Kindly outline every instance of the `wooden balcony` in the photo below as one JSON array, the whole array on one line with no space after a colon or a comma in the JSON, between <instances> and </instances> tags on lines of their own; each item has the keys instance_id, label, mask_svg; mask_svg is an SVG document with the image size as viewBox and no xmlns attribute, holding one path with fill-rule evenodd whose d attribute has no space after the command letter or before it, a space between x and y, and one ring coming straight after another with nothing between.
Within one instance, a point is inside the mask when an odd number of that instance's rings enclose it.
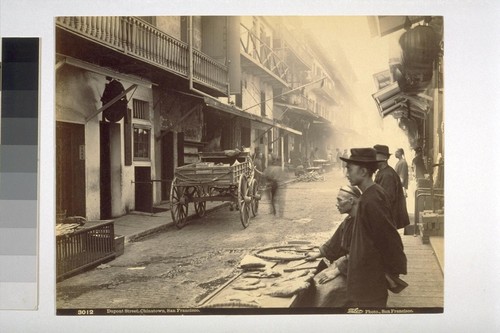
<instances>
[{"instance_id":1,"label":"wooden balcony","mask_svg":"<svg viewBox=\"0 0 500 333\"><path fill-rule=\"evenodd\" d=\"M329 100L335 105L337 104L338 97L334 87L332 87L326 84L326 80L330 80L325 78L325 82L321 84L316 84L311 87L311 90L323 97ZM315 76L311 79L314 80L321 78L318 76Z\"/></svg>"},{"instance_id":2,"label":"wooden balcony","mask_svg":"<svg viewBox=\"0 0 500 333\"><path fill-rule=\"evenodd\" d=\"M242 67L253 74L258 76L263 80L268 82L275 87L288 87L287 78L290 68L283 59L279 57L278 53L273 50L268 44L261 40L248 28L241 23L240 39L242 60Z\"/></svg>"},{"instance_id":3,"label":"wooden balcony","mask_svg":"<svg viewBox=\"0 0 500 333\"><path fill-rule=\"evenodd\" d=\"M56 17L56 26L83 38L107 47L121 53L135 58L187 79L189 72L189 45L168 35L147 22L135 17L108 16L104 17ZM197 50L193 50L193 82L217 91L221 94L226 96L228 89L228 67Z\"/></svg>"}]
</instances>

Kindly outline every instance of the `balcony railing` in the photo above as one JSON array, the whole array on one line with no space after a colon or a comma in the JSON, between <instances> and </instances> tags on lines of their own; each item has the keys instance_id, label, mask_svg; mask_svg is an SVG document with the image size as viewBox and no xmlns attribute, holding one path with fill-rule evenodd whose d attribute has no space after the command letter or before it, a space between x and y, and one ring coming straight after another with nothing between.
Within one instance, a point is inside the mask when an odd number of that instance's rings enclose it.
<instances>
[{"instance_id":1,"label":"balcony railing","mask_svg":"<svg viewBox=\"0 0 500 333\"><path fill-rule=\"evenodd\" d=\"M126 54L132 55L145 61L182 76L187 77L189 72L189 48L188 44L174 38L165 33L143 20L133 17L108 16L98 17L81 17L57 17L56 24L60 27ZM228 71L227 67L197 50L193 50L193 80L216 89L227 94Z\"/></svg>"},{"instance_id":2,"label":"balcony railing","mask_svg":"<svg viewBox=\"0 0 500 333\"><path fill-rule=\"evenodd\" d=\"M242 51L249 57L253 59L261 66L267 69L284 82L287 82L286 78L289 71L289 67L278 55L271 47L261 40L248 28L241 23L241 28L240 42L242 47Z\"/></svg>"},{"instance_id":3,"label":"balcony railing","mask_svg":"<svg viewBox=\"0 0 500 333\"><path fill-rule=\"evenodd\" d=\"M290 93L286 98L286 102L292 105L294 105L301 108L306 109L311 112L314 112L314 101L311 99L309 99L305 96L300 93Z\"/></svg>"}]
</instances>

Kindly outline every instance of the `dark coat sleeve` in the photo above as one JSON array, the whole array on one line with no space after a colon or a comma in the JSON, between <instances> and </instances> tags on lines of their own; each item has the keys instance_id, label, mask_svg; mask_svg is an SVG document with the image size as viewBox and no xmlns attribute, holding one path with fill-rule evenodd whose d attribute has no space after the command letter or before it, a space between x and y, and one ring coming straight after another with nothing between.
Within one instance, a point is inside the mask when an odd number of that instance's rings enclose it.
<instances>
[{"instance_id":1,"label":"dark coat sleeve","mask_svg":"<svg viewBox=\"0 0 500 333\"><path fill-rule=\"evenodd\" d=\"M385 272L392 274L407 274L407 260L404 252L401 238L396 228L392 225L389 207L380 192L379 197L375 200L367 202L365 207L370 217L370 222L365 225L370 235L374 245L378 250L380 252Z\"/></svg>"},{"instance_id":2,"label":"dark coat sleeve","mask_svg":"<svg viewBox=\"0 0 500 333\"><path fill-rule=\"evenodd\" d=\"M345 219L339 226L331 238L321 246L320 245L320 250L321 254L329 260L333 261L347 254L347 252L342 246L342 237L346 223Z\"/></svg>"}]
</instances>

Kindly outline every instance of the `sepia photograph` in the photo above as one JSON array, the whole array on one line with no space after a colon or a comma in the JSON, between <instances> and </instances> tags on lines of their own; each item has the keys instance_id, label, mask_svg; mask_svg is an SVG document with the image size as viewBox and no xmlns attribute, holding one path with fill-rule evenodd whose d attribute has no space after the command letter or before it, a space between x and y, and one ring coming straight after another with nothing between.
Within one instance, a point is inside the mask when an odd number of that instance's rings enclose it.
<instances>
[{"instance_id":1,"label":"sepia photograph","mask_svg":"<svg viewBox=\"0 0 500 333\"><path fill-rule=\"evenodd\" d=\"M55 199L56 315L166 315L393 314L444 313L445 241L444 184L445 156L444 65L446 17L414 15L360 16L237 15L223 16L58 16L54 18L55 90Z\"/></svg>"},{"instance_id":2,"label":"sepia photograph","mask_svg":"<svg viewBox=\"0 0 500 333\"><path fill-rule=\"evenodd\" d=\"M0 0L0 332L194 332L219 333L282 332L500 332L500 287L495 283L500 273L498 190L496 142L500 142L498 85L500 49L493 40L500 33L499 1L367 0L280 1L246 0L107 0L45 0L42 6L32 0Z\"/></svg>"}]
</instances>

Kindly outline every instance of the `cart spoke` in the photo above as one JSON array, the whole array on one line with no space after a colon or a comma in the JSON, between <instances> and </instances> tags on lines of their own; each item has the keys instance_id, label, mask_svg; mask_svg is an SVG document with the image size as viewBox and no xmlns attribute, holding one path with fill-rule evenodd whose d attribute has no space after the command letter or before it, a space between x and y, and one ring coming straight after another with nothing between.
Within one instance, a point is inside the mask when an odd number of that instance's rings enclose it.
<instances>
[{"instance_id":1,"label":"cart spoke","mask_svg":"<svg viewBox=\"0 0 500 333\"><path fill-rule=\"evenodd\" d=\"M250 192L252 199L251 205L250 205L252 216L253 218L257 215L260 197L260 196L258 192L258 183L255 178L251 180L250 187L249 192Z\"/></svg>"},{"instance_id":2,"label":"cart spoke","mask_svg":"<svg viewBox=\"0 0 500 333\"><path fill-rule=\"evenodd\" d=\"M195 200L194 205L196 213L199 217L203 217L205 215L206 209L206 201L203 201L197 202ZM193 198L198 198L205 197L206 193L202 186L198 187L197 187L193 194Z\"/></svg>"},{"instance_id":3,"label":"cart spoke","mask_svg":"<svg viewBox=\"0 0 500 333\"><path fill-rule=\"evenodd\" d=\"M188 212L188 206L187 189L183 186L179 186L176 178L172 181L170 201L171 205L171 215L176 227L180 229L186 225Z\"/></svg>"},{"instance_id":4,"label":"cart spoke","mask_svg":"<svg viewBox=\"0 0 500 333\"><path fill-rule=\"evenodd\" d=\"M239 180L238 193L238 204L240 212L240 220L245 229L249 224L250 212L250 202L251 204L249 193L249 186L247 177L244 175L242 175Z\"/></svg>"}]
</instances>

